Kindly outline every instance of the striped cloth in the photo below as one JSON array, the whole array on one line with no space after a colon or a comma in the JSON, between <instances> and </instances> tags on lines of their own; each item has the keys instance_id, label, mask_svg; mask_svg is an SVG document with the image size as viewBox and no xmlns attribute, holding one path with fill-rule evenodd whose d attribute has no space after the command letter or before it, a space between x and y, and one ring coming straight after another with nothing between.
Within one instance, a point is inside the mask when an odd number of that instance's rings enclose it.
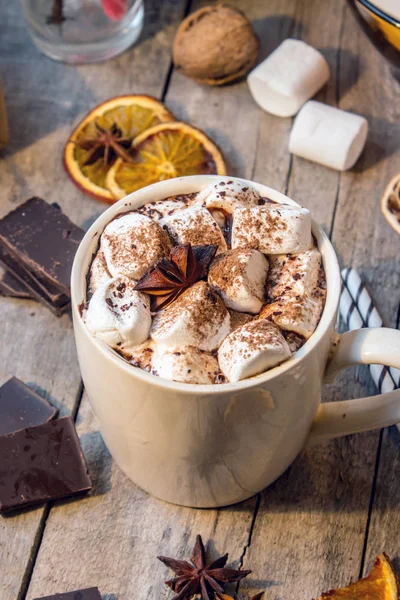
<instances>
[{"instance_id":1,"label":"striped cloth","mask_svg":"<svg viewBox=\"0 0 400 600\"><path fill-rule=\"evenodd\" d=\"M383 322L376 308L373 304L370 296L357 271L352 268L346 268L341 271L343 286L340 301L340 313L349 330L357 329L365 327L383 327ZM380 365L369 365L369 369L373 380L380 393L388 392L400 387L400 370L392 367L388 367Z\"/></svg>"}]
</instances>

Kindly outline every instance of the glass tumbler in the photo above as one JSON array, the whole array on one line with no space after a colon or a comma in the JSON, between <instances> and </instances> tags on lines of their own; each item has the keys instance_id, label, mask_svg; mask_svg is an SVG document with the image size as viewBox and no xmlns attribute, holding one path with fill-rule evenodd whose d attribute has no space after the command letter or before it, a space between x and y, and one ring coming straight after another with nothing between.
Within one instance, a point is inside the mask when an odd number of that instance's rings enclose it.
<instances>
[{"instance_id":1,"label":"glass tumbler","mask_svg":"<svg viewBox=\"0 0 400 600\"><path fill-rule=\"evenodd\" d=\"M108 59L122 52L137 41L143 27L144 13L143 0L22 0L23 7L30 35L36 46L45 54L53 59L70 63L81 63L96 62Z\"/></svg>"}]
</instances>

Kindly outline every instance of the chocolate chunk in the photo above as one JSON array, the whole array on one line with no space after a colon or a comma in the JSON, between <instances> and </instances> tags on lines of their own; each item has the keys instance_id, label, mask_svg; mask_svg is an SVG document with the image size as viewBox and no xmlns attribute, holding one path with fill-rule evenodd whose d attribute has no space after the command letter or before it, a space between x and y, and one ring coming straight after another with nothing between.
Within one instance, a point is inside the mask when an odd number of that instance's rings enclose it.
<instances>
[{"instance_id":1,"label":"chocolate chunk","mask_svg":"<svg viewBox=\"0 0 400 600\"><path fill-rule=\"evenodd\" d=\"M73 421L71 417L66 417L34 427L28 428L0 437L0 515L25 508L34 506L47 501L68 497L90 490L92 486L85 459L83 455Z\"/></svg>"},{"instance_id":2,"label":"chocolate chunk","mask_svg":"<svg viewBox=\"0 0 400 600\"><path fill-rule=\"evenodd\" d=\"M21 282L12 274L8 270L2 269L0 273L0 295L3 296L24 299L33 299L33 297L29 290L27 289L26 285Z\"/></svg>"},{"instance_id":3,"label":"chocolate chunk","mask_svg":"<svg viewBox=\"0 0 400 600\"><path fill-rule=\"evenodd\" d=\"M33 600L101 600L101 596L99 591L97 587L92 587L71 592L67 592L39 598Z\"/></svg>"},{"instance_id":4,"label":"chocolate chunk","mask_svg":"<svg viewBox=\"0 0 400 600\"><path fill-rule=\"evenodd\" d=\"M20 264L8 253L0 246L0 263L6 270L10 274L22 285L24 285L31 295L37 300L44 304L55 314L59 316L65 313L70 307L70 298L54 289L54 286L47 286L37 278Z\"/></svg>"},{"instance_id":5,"label":"chocolate chunk","mask_svg":"<svg viewBox=\"0 0 400 600\"><path fill-rule=\"evenodd\" d=\"M33 427L44 424L54 418L57 413L57 409L17 378L13 377L0 387L0 436L15 432L28 427Z\"/></svg>"},{"instance_id":6,"label":"chocolate chunk","mask_svg":"<svg viewBox=\"0 0 400 600\"><path fill-rule=\"evenodd\" d=\"M74 224L56 207L39 198L35 197L30 199L0 220L0 243L4 250L26 269L46 284L52 286L63 294L70 296L70 277L73 259L79 244L84 234L83 230Z\"/></svg>"}]
</instances>

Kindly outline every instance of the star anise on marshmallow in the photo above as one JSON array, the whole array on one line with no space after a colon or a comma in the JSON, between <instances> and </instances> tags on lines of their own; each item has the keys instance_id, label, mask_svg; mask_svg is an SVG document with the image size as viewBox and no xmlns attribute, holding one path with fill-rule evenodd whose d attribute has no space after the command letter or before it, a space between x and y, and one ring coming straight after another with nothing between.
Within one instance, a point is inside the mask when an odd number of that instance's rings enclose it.
<instances>
[{"instance_id":1,"label":"star anise on marshmallow","mask_svg":"<svg viewBox=\"0 0 400 600\"><path fill-rule=\"evenodd\" d=\"M208 565L206 561L204 544L200 535L197 535L196 542L191 555L191 562L159 556L158 559L175 572L176 576L175 578L165 583L177 594L173 600L187 600L196 594L201 594L201 600L212 600L215 594L223 594L225 584L232 582L237 582L251 573L248 569L242 571L225 567L228 558L228 554L223 555Z\"/></svg>"},{"instance_id":2,"label":"star anise on marshmallow","mask_svg":"<svg viewBox=\"0 0 400 600\"><path fill-rule=\"evenodd\" d=\"M197 246L192 247L190 243L189 244L179 245L172 248L168 259L165 258L160 261L147 273L139 280L134 289L143 292L151 296L151 307L152 311L157 311L167 307L175 300L189 287L207 275L208 269L217 251L217 245Z\"/></svg>"}]
</instances>

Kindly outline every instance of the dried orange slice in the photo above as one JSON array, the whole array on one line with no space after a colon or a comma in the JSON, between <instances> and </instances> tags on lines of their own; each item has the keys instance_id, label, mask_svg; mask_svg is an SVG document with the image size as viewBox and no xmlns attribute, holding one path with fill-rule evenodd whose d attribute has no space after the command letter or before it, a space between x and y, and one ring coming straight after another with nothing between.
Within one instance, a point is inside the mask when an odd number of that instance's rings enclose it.
<instances>
[{"instance_id":1,"label":"dried orange slice","mask_svg":"<svg viewBox=\"0 0 400 600\"><path fill-rule=\"evenodd\" d=\"M375 560L374 565L368 576L346 587L332 590L323 594L318 600L399 600L400 596L400 587L398 579L389 559L386 554L380 554Z\"/></svg>"},{"instance_id":2,"label":"dried orange slice","mask_svg":"<svg viewBox=\"0 0 400 600\"><path fill-rule=\"evenodd\" d=\"M113 202L114 198L106 187L105 180L111 165L115 162L116 156L112 150L107 155L109 159L108 165L99 151L93 154L93 143L104 132L115 132L112 139L123 140L122 146L129 148L134 138L147 129L159 124L175 120L173 114L159 101L152 97L144 95L128 95L113 98L92 109L74 130L67 143L64 152L64 165L68 173L76 185L88 194L98 199Z\"/></svg>"},{"instance_id":3,"label":"dried orange slice","mask_svg":"<svg viewBox=\"0 0 400 600\"><path fill-rule=\"evenodd\" d=\"M145 131L134 140L131 153L132 157L131 162L126 162L119 158L107 174L106 183L114 198L119 199L136 190L156 182L180 176L200 174L226 174L226 166L220 150L202 131L185 123L175 121L153 127Z\"/></svg>"}]
</instances>

